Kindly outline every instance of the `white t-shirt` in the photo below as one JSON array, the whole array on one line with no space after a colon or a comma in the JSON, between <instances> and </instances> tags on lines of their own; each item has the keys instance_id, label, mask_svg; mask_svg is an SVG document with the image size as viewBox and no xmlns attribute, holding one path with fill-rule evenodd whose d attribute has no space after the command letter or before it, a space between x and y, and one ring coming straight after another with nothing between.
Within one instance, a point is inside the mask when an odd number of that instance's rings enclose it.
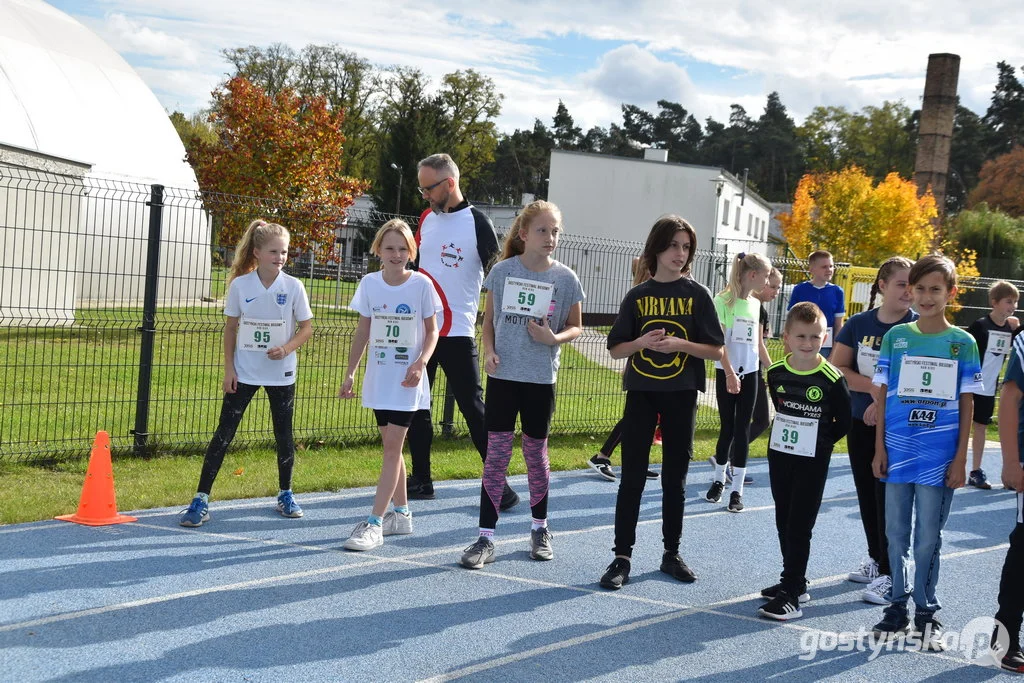
<instances>
[{"instance_id":1,"label":"white t-shirt","mask_svg":"<svg viewBox=\"0 0 1024 683\"><path fill-rule=\"evenodd\" d=\"M299 280L281 271L270 287L264 287L256 270L231 280L224 311L225 315L239 318L238 338L234 355L234 365L239 383L261 386L286 386L294 383L296 378L297 357L294 352L280 360L272 360L266 355L269 348L282 345L294 336L297 323L312 319L313 315L304 287Z\"/></svg>"},{"instance_id":2,"label":"white t-shirt","mask_svg":"<svg viewBox=\"0 0 1024 683\"><path fill-rule=\"evenodd\" d=\"M366 362L366 370L362 386L362 405L367 408L408 412L430 408L430 388L427 374L424 370L418 387L402 387L409 365L421 354L425 335L424 321L442 310L440 299L429 279L420 273L412 272L406 282L397 286L388 285L384 280L382 271L365 275L360 281L350 306L364 317L371 319L371 329Z\"/></svg>"}]
</instances>

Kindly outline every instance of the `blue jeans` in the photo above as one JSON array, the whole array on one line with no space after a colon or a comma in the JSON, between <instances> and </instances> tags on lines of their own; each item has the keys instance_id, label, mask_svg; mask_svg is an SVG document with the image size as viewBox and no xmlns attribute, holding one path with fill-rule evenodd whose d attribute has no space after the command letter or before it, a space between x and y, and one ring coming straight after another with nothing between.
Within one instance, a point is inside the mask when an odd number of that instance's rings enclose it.
<instances>
[{"instance_id":1,"label":"blue jeans","mask_svg":"<svg viewBox=\"0 0 1024 683\"><path fill-rule=\"evenodd\" d=\"M908 483L890 483L885 485L885 516L889 558L892 571L891 607L906 613L908 599L913 595L917 618L929 617L941 607L935 593L939 575L942 530L949 515L954 490L945 486L933 486ZM916 567L913 578L910 574L911 525L914 520L913 559Z\"/></svg>"}]
</instances>

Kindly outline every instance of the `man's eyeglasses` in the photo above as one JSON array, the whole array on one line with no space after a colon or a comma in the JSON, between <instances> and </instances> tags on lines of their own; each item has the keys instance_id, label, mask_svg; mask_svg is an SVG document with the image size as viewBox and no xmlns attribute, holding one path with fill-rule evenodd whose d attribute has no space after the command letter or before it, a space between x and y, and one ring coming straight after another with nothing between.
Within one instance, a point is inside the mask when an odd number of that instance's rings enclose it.
<instances>
[{"instance_id":1,"label":"man's eyeglasses","mask_svg":"<svg viewBox=\"0 0 1024 683\"><path fill-rule=\"evenodd\" d=\"M426 195L435 188L443 183L445 183L449 178L446 177L426 187L417 187L418 192L422 195Z\"/></svg>"}]
</instances>

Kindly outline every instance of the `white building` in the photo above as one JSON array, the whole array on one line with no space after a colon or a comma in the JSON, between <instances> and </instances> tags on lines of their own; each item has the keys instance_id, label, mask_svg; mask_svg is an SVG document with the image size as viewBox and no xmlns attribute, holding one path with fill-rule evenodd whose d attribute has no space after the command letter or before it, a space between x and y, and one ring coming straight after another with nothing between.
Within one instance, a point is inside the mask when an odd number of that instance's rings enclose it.
<instances>
[{"instance_id":1,"label":"white building","mask_svg":"<svg viewBox=\"0 0 1024 683\"><path fill-rule=\"evenodd\" d=\"M169 187L162 226L160 272L163 277L159 293L161 303L195 302L207 293L210 273L209 224L195 193L199 189L193 172L184 160L185 150L164 109L132 68L94 33L64 13L39 0L1 0L0 5L0 165L0 215L0 236L7 252L0 268L0 325L57 325L72 322L77 306L138 304L143 297L150 183Z\"/></svg>"},{"instance_id":2,"label":"white building","mask_svg":"<svg viewBox=\"0 0 1024 683\"><path fill-rule=\"evenodd\" d=\"M768 228L771 215L771 206L723 168L667 162L667 150L647 149L643 159L556 150L551 153L548 198L561 209L565 233L575 236L642 243L656 220L664 214L678 214L695 228L699 250L712 250L722 255L723 264L740 251L768 254ZM633 252L624 253L611 264L606 258L597 259L596 253L576 251L570 264L577 271L588 295L586 309L593 313L614 313L629 284ZM601 250L615 249L613 244L601 246Z\"/></svg>"}]
</instances>

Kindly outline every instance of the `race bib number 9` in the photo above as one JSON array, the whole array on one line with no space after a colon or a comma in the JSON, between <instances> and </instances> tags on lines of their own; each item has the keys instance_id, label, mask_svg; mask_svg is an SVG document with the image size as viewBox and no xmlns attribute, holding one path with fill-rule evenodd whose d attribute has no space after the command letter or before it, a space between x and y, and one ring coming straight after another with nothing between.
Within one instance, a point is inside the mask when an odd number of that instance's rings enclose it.
<instances>
[{"instance_id":1,"label":"race bib number 9","mask_svg":"<svg viewBox=\"0 0 1024 683\"><path fill-rule=\"evenodd\" d=\"M549 283L507 277L502 296L502 312L519 314L536 318L544 318L549 312L549 307L552 301L553 285Z\"/></svg>"},{"instance_id":2,"label":"race bib number 9","mask_svg":"<svg viewBox=\"0 0 1024 683\"><path fill-rule=\"evenodd\" d=\"M241 318L237 346L238 350L253 352L265 352L274 347L283 345L287 341L285 320L274 320Z\"/></svg>"},{"instance_id":3,"label":"race bib number 9","mask_svg":"<svg viewBox=\"0 0 1024 683\"><path fill-rule=\"evenodd\" d=\"M731 341L736 344L755 345L757 338L757 324L754 320L741 317L734 317L731 338Z\"/></svg>"},{"instance_id":4,"label":"race bib number 9","mask_svg":"<svg viewBox=\"0 0 1024 683\"><path fill-rule=\"evenodd\" d=\"M773 424L769 446L773 451L805 457L814 457L819 423L818 419L796 417L777 413Z\"/></svg>"},{"instance_id":5,"label":"race bib number 9","mask_svg":"<svg viewBox=\"0 0 1024 683\"><path fill-rule=\"evenodd\" d=\"M414 346L416 318L415 314L380 314L374 313L371 320L370 339L370 345L378 347L402 347L409 348Z\"/></svg>"},{"instance_id":6,"label":"race bib number 9","mask_svg":"<svg viewBox=\"0 0 1024 683\"><path fill-rule=\"evenodd\" d=\"M903 360L898 382L897 393L900 398L926 398L949 401L956 399L958 360L924 357L906 356Z\"/></svg>"}]
</instances>

